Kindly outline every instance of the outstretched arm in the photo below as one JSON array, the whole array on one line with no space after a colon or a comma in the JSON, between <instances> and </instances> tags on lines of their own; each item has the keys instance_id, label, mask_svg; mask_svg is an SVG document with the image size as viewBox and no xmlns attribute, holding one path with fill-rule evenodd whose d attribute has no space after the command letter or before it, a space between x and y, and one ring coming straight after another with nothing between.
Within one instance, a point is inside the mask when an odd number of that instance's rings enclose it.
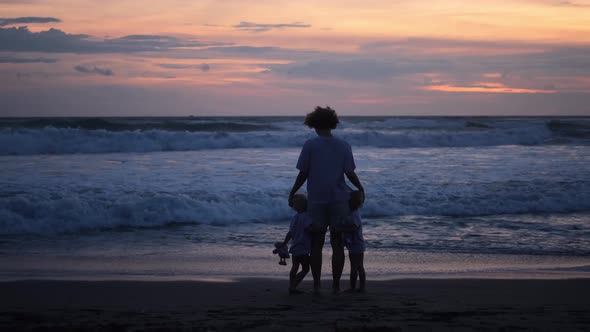
<instances>
[{"instance_id":1,"label":"outstretched arm","mask_svg":"<svg viewBox=\"0 0 590 332\"><path fill-rule=\"evenodd\" d=\"M306 181L308 177L308 173L301 171L300 171L290 192L288 202L289 200L289 206L292 206L292 199L295 194L305 182Z\"/></svg>"},{"instance_id":2,"label":"outstretched arm","mask_svg":"<svg viewBox=\"0 0 590 332\"><path fill-rule=\"evenodd\" d=\"M284 246L285 245L291 240L292 236L291 232L288 232L283 242Z\"/></svg>"}]
</instances>

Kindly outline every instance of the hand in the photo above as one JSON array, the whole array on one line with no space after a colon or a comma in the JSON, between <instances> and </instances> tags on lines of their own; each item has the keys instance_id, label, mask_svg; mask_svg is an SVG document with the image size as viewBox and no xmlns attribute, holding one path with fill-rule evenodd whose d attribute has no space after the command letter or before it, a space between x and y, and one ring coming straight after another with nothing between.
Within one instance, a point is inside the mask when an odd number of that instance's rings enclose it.
<instances>
[{"instance_id":1,"label":"hand","mask_svg":"<svg viewBox=\"0 0 590 332\"><path fill-rule=\"evenodd\" d=\"M288 205L291 207L293 207L293 199L294 195L295 194L291 193L289 195L288 201Z\"/></svg>"}]
</instances>

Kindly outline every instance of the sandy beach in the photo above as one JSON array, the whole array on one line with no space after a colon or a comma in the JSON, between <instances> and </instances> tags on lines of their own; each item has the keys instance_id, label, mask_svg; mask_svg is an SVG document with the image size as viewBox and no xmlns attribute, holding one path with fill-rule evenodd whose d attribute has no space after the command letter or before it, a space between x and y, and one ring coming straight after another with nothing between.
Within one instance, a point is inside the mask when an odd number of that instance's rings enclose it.
<instances>
[{"instance_id":1,"label":"sandy beach","mask_svg":"<svg viewBox=\"0 0 590 332\"><path fill-rule=\"evenodd\" d=\"M324 291L319 297L309 293L294 296L286 294L286 280L276 279L241 279L236 280L153 282L129 281L17 281L0 283L0 331L77 331L81 330L146 331L170 330L191 331L373 331L530 331L586 331L590 329L590 279L548 280L436 279L410 279L370 282L366 294L349 293L330 294L326 281ZM303 290L310 290L310 283L306 280L302 286Z\"/></svg>"}]
</instances>

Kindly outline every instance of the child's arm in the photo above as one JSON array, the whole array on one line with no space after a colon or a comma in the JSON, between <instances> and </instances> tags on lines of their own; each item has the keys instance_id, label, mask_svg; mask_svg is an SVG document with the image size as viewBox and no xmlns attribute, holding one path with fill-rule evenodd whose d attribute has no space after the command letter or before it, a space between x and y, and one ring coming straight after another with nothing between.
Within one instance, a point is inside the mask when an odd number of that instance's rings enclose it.
<instances>
[{"instance_id":1,"label":"child's arm","mask_svg":"<svg viewBox=\"0 0 590 332\"><path fill-rule=\"evenodd\" d=\"M284 240L283 243L285 245L291 240L292 236L291 232L288 232L287 235L286 235Z\"/></svg>"}]
</instances>

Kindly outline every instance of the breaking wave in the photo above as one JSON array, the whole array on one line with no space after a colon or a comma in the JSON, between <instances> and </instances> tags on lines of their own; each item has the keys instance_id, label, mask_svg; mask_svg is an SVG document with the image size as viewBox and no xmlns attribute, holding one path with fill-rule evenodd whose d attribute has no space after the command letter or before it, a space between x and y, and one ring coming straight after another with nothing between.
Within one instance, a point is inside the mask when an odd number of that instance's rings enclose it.
<instances>
[{"instance_id":1,"label":"breaking wave","mask_svg":"<svg viewBox=\"0 0 590 332\"><path fill-rule=\"evenodd\" d=\"M300 119L288 118L212 118L170 118L74 119L65 118L61 119L13 119L0 121L0 155L96 153L175 151L214 149L295 147L302 145L305 140L313 136L313 132L302 126ZM362 118L344 118L340 127L335 133L357 147L409 148L426 147L464 147L509 145L590 144L590 120L586 118L555 119L537 118L391 118L366 117Z\"/></svg>"}]
</instances>

